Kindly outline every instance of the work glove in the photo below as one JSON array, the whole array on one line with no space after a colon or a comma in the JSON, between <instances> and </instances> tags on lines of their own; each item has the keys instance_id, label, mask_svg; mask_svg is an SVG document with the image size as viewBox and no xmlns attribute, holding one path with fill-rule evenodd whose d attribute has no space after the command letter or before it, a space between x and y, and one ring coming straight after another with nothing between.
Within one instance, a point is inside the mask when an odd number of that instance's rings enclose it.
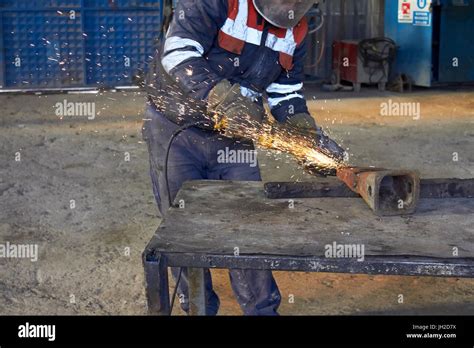
<instances>
[{"instance_id":1,"label":"work glove","mask_svg":"<svg viewBox=\"0 0 474 348\"><path fill-rule=\"evenodd\" d=\"M344 161L346 154L345 150L334 141L326 135L322 128L317 126L315 120L308 113L300 113L293 116L288 120L288 124L302 133L311 137L316 141L316 146L320 148L327 155L333 158L338 162L342 163ZM335 169L320 167L314 164L310 164L302 162L299 162L305 169L310 174L323 177L336 175L336 171Z\"/></svg>"},{"instance_id":2,"label":"work glove","mask_svg":"<svg viewBox=\"0 0 474 348\"><path fill-rule=\"evenodd\" d=\"M305 113L299 113L291 117L288 121L289 124L294 127L310 133L315 135L316 142L318 147L319 147L337 161L339 162L343 162L345 157L345 150L333 140L324 132L322 128L317 126L315 120L309 114Z\"/></svg>"},{"instance_id":3,"label":"work glove","mask_svg":"<svg viewBox=\"0 0 474 348\"><path fill-rule=\"evenodd\" d=\"M241 87L238 83L233 85L227 80L223 80L214 87L209 93L207 106L208 112L211 116L214 122L214 128L232 136L251 137L253 130L259 127L264 118L265 112L264 108L257 103L246 97L241 94Z\"/></svg>"}]
</instances>

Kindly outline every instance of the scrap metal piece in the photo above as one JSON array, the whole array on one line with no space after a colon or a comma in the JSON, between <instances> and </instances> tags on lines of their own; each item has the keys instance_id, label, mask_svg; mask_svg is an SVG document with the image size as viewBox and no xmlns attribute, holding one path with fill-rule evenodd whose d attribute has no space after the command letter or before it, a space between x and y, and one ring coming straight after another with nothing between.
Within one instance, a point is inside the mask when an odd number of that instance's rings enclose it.
<instances>
[{"instance_id":1,"label":"scrap metal piece","mask_svg":"<svg viewBox=\"0 0 474 348\"><path fill-rule=\"evenodd\" d=\"M420 195L420 180L417 172L405 170L391 170L376 168L344 167L337 170L337 177L341 180L353 191L361 195L364 200L375 213L380 216L399 215L411 214L415 211Z\"/></svg>"}]
</instances>

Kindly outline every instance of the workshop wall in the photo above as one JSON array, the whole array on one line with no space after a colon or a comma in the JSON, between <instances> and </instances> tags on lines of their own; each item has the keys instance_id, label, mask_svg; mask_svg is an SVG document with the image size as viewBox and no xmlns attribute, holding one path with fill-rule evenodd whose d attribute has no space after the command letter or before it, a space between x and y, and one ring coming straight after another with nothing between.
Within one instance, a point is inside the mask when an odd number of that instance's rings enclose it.
<instances>
[{"instance_id":1,"label":"workshop wall","mask_svg":"<svg viewBox=\"0 0 474 348\"><path fill-rule=\"evenodd\" d=\"M355 40L383 36L384 30L384 0L326 0L320 2L320 7L324 14L324 25L320 30L310 36L310 44L309 53L307 59L306 74L326 79L330 78L332 71L332 43L336 40Z\"/></svg>"}]
</instances>

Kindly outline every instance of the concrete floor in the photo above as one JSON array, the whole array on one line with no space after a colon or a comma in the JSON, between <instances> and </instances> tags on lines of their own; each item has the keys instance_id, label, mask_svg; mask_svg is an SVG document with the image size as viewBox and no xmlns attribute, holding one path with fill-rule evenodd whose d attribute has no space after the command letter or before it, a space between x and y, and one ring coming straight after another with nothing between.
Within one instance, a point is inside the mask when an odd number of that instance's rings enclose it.
<instances>
[{"instance_id":1,"label":"concrete floor","mask_svg":"<svg viewBox=\"0 0 474 348\"><path fill-rule=\"evenodd\" d=\"M145 95L138 92L108 92L96 94L0 95L2 110L0 122L0 243L39 243L39 259L36 263L23 259L0 259L0 314L146 314L141 253L160 222L148 178L147 148L141 139L141 127L145 102ZM311 110L321 124L350 151L352 164L419 169L423 177L474 177L474 90L466 88L458 90L419 90L412 94L402 95L367 90L358 95L351 93L321 93L311 88L307 94ZM275 275L283 296L281 314L474 314L474 279L293 273L279 272ZM259 156L264 181L311 179L288 156L262 151ZM213 274L216 289L221 298L221 314L232 315L241 313L232 293L226 271L216 270ZM55 104L64 101L95 102L97 116L93 121L82 117L58 117L55 113ZM421 105L420 118L380 115L381 105L391 99L396 102L415 102ZM404 295L404 304L398 303L399 294ZM21 161L15 161L16 152L21 153ZM453 161L453 153L458 153L458 161ZM130 161L125 161L126 152L130 154ZM71 209L70 200L75 201L75 208Z\"/></svg>"}]
</instances>

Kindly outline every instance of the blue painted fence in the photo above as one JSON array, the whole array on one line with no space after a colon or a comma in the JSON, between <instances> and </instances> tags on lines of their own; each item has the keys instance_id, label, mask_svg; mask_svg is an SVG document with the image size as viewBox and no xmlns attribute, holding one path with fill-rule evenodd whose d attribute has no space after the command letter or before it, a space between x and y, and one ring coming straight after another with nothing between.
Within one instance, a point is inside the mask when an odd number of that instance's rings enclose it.
<instances>
[{"instance_id":1,"label":"blue painted fence","mask_svg":"<svg viewBox=\"0 0 474 348\"><path fill-rule=\"evenodd\" d=\"M133 86L134 76L138 71L143 70L153 54L155 40L159 35L162 19L162 0L0 0L0 89L32 89Z\"/></svg>"}]
</instances>

